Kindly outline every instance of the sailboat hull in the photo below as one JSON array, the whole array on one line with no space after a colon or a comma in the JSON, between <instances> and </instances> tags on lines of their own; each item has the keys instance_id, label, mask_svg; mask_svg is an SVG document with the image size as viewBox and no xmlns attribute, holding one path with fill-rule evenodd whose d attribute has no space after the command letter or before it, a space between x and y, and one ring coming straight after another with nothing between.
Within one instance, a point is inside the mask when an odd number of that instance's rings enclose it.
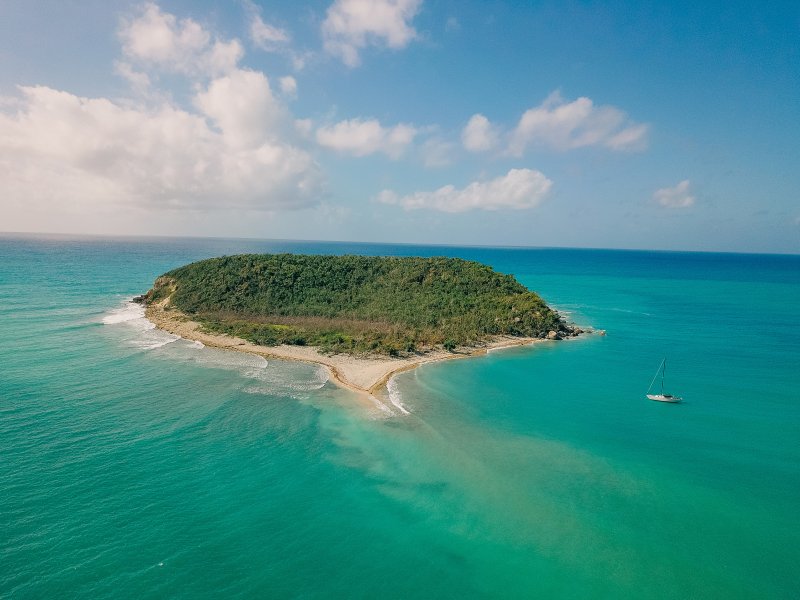
<instances>
[{"instance_id":1,"label":"sailboat hull","mask_svg":"<svg viewBox=\"0 0 800 600\"><path fill-rule=\"evenodd\" d=\"M662 402L673 403L680 403L682 400L682 398L670 395L654 394L647 394L647 398L651 400Z\"/></svg>"}]
</instances>

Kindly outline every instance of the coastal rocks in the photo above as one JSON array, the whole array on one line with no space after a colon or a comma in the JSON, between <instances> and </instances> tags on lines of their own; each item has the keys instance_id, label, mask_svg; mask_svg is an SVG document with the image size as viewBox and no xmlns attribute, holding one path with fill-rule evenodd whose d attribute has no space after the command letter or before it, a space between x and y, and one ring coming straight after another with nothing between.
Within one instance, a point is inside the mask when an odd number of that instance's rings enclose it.
<instances>
[{"instance_id":1,"label":"coastal rocks","mask_svg":"<svg viewBox=\"0 0 800 600\"><path fill-rule=\"evenodd\" d=\"M161 276L156 279L152 288L145 294L134 297L131 302L147 306L160 301L168 300L169 298L176 289L176 283L173 278L166 276Z\"/></svg>"},{"instance_id":2,"label":"coastal rocks","mask_svg":"<svg viewBox=\"0 0 800 600\"><path fill-rule=\"evenodd\" d=\"M566 334L571 337L576 337L583 334L590 334L604 336L606 335L606 330L602 329L596 329L590 326L584 327L586 328L581 328L575 325L570 325Z\"/></svg>"},{"instance_id":3,"label":"coastal rocks","mask_svg":"<svg viewBox=\"0 0 800 600\"><path fill-rule=\"evenodd\" d=\"M588 329L584 329L573 324L568 324L561 328L548 331L547 333L540 336L541 338L549 340L561 340L573 337L577 337L586 333L591 333L594 331L590 328Z\"/></svg>"}]
</instances>

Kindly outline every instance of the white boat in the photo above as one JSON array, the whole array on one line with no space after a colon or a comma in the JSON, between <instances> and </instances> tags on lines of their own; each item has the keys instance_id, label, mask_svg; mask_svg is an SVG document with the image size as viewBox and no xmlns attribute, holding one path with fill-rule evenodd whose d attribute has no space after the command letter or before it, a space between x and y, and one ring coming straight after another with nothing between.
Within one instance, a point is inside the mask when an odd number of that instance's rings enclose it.
<instances>
[{"instance_id":1,"label":"white boat","mask_svg":"<svg viewBox=\"0 0 800 600\"><path fill-rule=\"evenodd\" d=\"M649 387L646 395L648 399L661 402L674 403L678 403L682 401L683 398L664 393L664 379L666 367L666 358L664 358ZM650 394L650 392L660 372L661 376L661 394Z\"/></svg>"}]
</instances>

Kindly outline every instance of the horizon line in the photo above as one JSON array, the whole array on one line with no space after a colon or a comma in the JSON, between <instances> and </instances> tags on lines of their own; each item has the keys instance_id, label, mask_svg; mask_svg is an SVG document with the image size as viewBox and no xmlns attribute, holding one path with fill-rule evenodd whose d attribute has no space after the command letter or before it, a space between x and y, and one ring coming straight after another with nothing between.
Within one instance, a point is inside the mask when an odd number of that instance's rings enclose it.
<instances>
[{"instance_id":1,"label":"horizon line","mask_svg":"<svg viewBox=\"0 0 800 600\"><path fill-rule=\"evenodd\" d=\"M62 232L0 231L0 237L9 237L13 236L77 238L134 239L144 240L155 239L172 240L176 239L195 240L220 240L243 241L351 244L409 246L453 248L473 248L515 250L595 250L625 252L637 252L703 254L763 255L768 256L800 256L800 249L795 252L747 251L725 250L705 250L621 247L508 245L440 243L430 242L363 241L350 240L279 238L274 238L247 236L177 235L151 234L113 234Z\"/></svg>"}]
</instances>

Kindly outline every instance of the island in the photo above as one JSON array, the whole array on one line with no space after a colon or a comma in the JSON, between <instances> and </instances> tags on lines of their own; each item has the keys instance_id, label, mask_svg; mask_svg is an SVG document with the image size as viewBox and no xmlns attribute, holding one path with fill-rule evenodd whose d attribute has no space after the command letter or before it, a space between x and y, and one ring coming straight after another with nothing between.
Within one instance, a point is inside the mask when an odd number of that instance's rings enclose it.
<instances>
[{"instance_id":1,"label":"island","mask_svg":"<svg viewBox=\"0 0 800 600\"><path fill-rule=\"evenodd\" d=\"M357 392L373 394L396 373L427 362L482 354L494 348L529 344L542 340L559 340L581 334L582 330L568 323L538 296L509 275L500 273L485 264L456 258L382 257L347 255L250 254L213 258L192 263L162 274L147 293L134 299L146 306L146 316L158 327L175 335L211 346L253 353L268 357L309 362L327 366L334 382Z\"/></svg>"}]
</instances>

